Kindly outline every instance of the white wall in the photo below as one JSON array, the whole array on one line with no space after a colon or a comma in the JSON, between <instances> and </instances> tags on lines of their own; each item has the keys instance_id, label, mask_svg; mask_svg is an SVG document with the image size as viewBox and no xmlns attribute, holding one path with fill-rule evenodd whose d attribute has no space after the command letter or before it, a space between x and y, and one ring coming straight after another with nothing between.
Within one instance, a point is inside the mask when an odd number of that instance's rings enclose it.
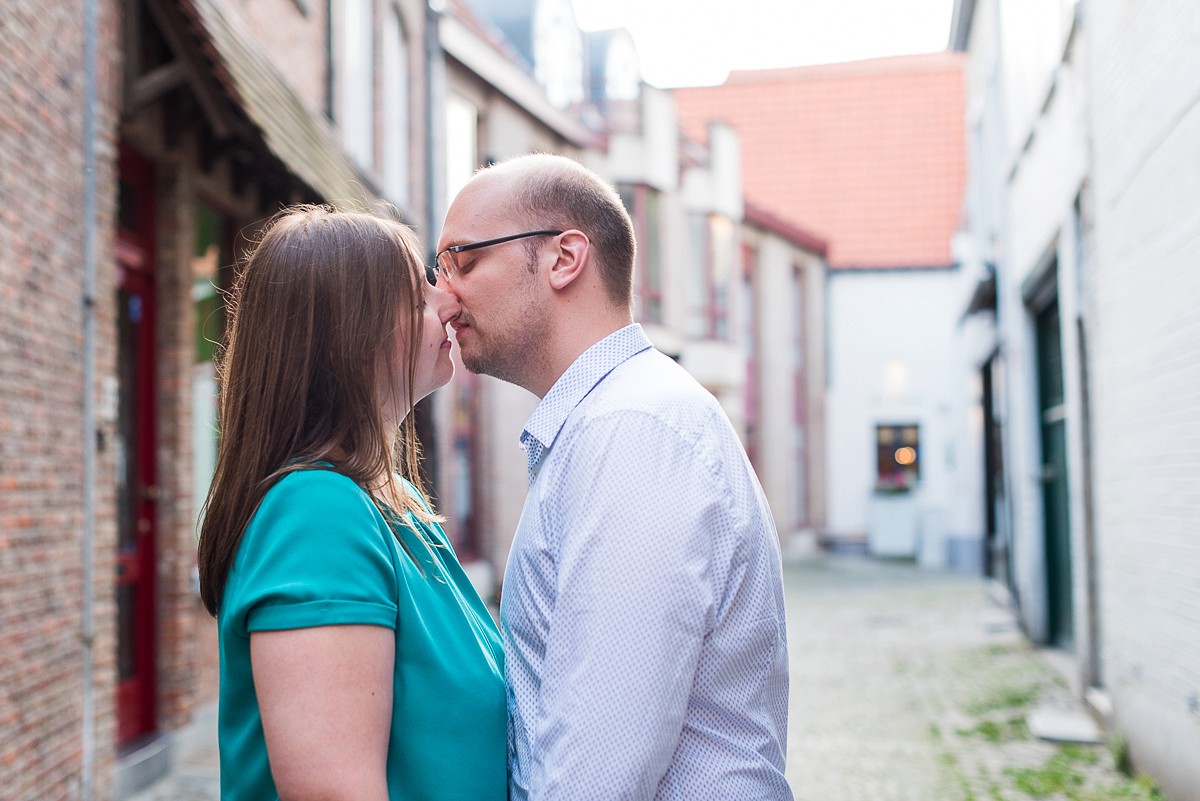
<instances>
[{"instance_id":1,"label":"white wall","mask_svg":"<svg viewBox=\"0 0 1200 801\"><path fill-rule=\"evenodd\" d=\"M1036 346L1033 311L1028 304L1027 289L1052 262L1057 263L1068 449L1067 469L1071 503L1070 520L1073 559L1080 565L1087 550L1083 537L1082 483L1087 470L1082 461L1080 365L1076 325L1080 316L1078 258L1075 248L1074 203L1083 189L1088 170L1087 145L1080 67L1077 56L1074 63L1063 62L1050 77L1054 89L1045 86L1042 93L1054 92L1042 114L1032 122L1022 140L1024 145L1009 173L1006 215L1008 225L999 288L1001 336L1010 381L1006 407L1005 446L1015 534L1014 550L1015 572L1025 626L1036 641L1047 636L1047 615L1041 447L1037 405ZM1086 587L1086 576L1075 575L1075 636L1086 635L1086 599L1077 594Z\"/></svg>"},{"instance_id":2,"label":"white wall","mask_svg":"<svg viewBox=\"0 0 1200 801\"><path fill-rule=\"evenodd\" d=\"M755 466L773 512L781 539L813 537L825 524L824 481L825 428L824 411L825 378L824 299L825 266L820 258L770 231L746 225L743 238L754 248L754 304L758 346L756 354L758 412ZM795 370L803 370L805 398L796 399ZM805 426L798 425L795 418L798 401L806 411ZM799 355L794 343L802 341Z\"/></svg>"},{"instance_id":3,"label":"white wall","mask_svg":"<svg viewBox=\"0 0 1200 801\"><path fill-rule=\"evenodd\" d=\"M1118 727L1127 733L1136 765L1155 777L1171 800L1193 799L1200 784L1200 614L1200 396L1200 102L1200 15L1193 0L1165 0L1136 7L1113 0L1092 0L1088 14L1096 55L1092 62L1095 210L1095 280L1088 283L1094 333L1092 337L1096 474L1096 513L1103 596L1101 637L1105 679L1113 699Z\"/></svg>"},{"instance_id":4,"label":"white wall","mask_svg":"<svg viewBox=\"0 0 1200 801\"><path fill-rule=\"evenodd\" d=\"M920 425L922 471L920 485L911 495L923 537L931 541L952 537L982 541L981 458L972 388L976 387L973 371L964 356L958 332L963 276L957 269L919 271L915 270L829 271L828 284L829 393L827 410L828 472L828 532L836 538L866 537L876 475L875 454L875 425L914 422Z\"/></svg>"},{"instance_id":5,"label":"white wall","mask_svg":"<svg viewBox=\"0 0 1200 801\"><path fill-rule=\"evenodd\" d=\"M1088 43L1075 22L1076 4L1068 0L978 3L969 43L967 120L969 163L965 210L972 258L963 259L968 269L980 273L978 265L987 260L996 265L998 318L995 335L1005 380L997 399L996 415L1002 426L1005 490L1001 519L1013 541L1010 557L1023 626L1036 641L1047 637L1048 621L1041 448L1037 398L1035 311L1030 304L1030 289L1049 268L1057 264L1057 299L1060 311L1066 420L1068 492L1073 568L1075 650L1085 667L1090 649L1088 550L1084 485L1089 471L1084 456L1082 361L1078 329L1086 322L1081 290L1086 255L1078 242L1086 235L1076 214L1076 199L1086 206L1090 161L1086 70Z\"/></svg>"},{"instance_id":6,"label":"white wall","mask_svg":"<svg viewBox=\"0 0 1200 801\"><path fill-rule=\"evenodd\" d=\"M965 208L978 259L994 258L1001 268L1000 340L1006 379L1006 452L1017 546L1017 585L1024 624L1035 638L1045 633L1045 592L1032 324L1024 290L1037 271L1056 258L1062 326L1078 655L1085 662L1084 679L1102 683L1112 696L1116 727L1128 737L1136 767L1153 775L1170 799L1192 799L1200 781L1200 619L1200 496L1195 490L1200 468L1200 231L1200 17L1192 0L1134 4L1119 0L1091 0L1085 4L1015 0L979 3L970 42L968 130L975 130ZM1085 506L1087 472L1082 414L1085 389L1091 402L1092 508ZM1087 513L1094 519L1095 546L1088 552ZM1090 598L1086 582L1095 577L1098 595ZM1094 600L1100 612L1093 620L1087 605Z\"/></svg>"}]
</instances>

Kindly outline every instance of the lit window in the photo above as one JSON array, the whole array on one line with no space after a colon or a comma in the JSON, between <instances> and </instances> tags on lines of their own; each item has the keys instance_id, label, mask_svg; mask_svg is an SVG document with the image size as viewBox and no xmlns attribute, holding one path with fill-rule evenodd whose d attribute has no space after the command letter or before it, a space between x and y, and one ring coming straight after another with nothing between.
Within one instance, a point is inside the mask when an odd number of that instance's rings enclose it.
<instances>
[{"instance_id":1,"label":"lit window","mask_svg":"<svg viewBox=\"0 0 1200 801\"><path fill-rule=\"evenodd\" d=\"M334 118L341 132L344 149L360 166L369 167L373 164L374 139L373 134L373 36L371 0L334 0L332 19L333 25L333 51L335 55L334 86Z\"/></svg>"},{"instance_id":2,"label":"lit window","mask_svg":"<svg viewBox=\"0 0 1200 801\"><path fill-rule=\"evenodd\" d=\"M470 179L480 165L478 154L478 110L469 100L452 93L446 100L444 111L445 115L445 157L447 204Z\"/></svg>"},{"instance_id":3,"label":"lit window","mask_svg":"<svg viewBox=\"0 0 1200 801\"><path fill-rule=\"evenodd\" d=\"M876 425L877 475L876 490L887 492L903 492L914 488L920 478L920 460L919 427L914 424L906 425Z\"/></svg>"}]
</instances>

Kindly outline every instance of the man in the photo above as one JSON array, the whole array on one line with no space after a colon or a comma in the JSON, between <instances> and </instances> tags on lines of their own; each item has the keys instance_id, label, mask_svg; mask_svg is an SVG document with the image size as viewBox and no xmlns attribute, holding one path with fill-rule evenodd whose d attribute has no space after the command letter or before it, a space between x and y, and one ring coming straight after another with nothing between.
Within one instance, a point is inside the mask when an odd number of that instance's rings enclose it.
<instances>
[{"instance_id":1,"label":"man","mask_svg":"<svg viewBox=\"0 0 1200 801\"><path fill-rule=\"evenodd\" d=\"M538 154L514 159L480 171L450 206L438 248L439 278L462 306L453 325L466 368L517 384L541 398L520 439L528 455L530 489L509 558L501 607L508 686L511 797L516 801L634 799L750 801L792 799L784 775L788 672L779 548L768 506L736 435L714 398L671 359L655 351L630 312L635 245L630 219L614 189L570 159Z\"/></svg>"}]
</instances>

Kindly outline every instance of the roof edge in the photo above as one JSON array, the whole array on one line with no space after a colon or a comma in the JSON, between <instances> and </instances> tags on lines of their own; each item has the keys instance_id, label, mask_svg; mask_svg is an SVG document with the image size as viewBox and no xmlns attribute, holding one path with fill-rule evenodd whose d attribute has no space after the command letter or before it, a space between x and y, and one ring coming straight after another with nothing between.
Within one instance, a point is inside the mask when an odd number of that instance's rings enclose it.
<instances>
[{"instance_id":1,"label":"roof edge","mask_svg":"<svg viewBox=\"0 0 1200 801\"><path fill-rule=\"evenodd\" d=\"M804 249L816 253L824 258L828 253L828 242L823 238L800 227L745 199L743 219L747 223L779 235L787 239Z\"/></svg>"},{"instance_id":2,"label":"roof edge","mask_svg":"<svg viewBox=\"0 0 1200 801\"><path fill-rule=\"evenodd\" d=\"M746 83L762 83L779 80L788 80L822 74L838 76L850 76L901 73L906 71L917 72L935 72L959 69L963 57L961 53L945 49L925 53L885 56L870 59L776 68L739 70L731 71L725 82L714 86L680 87L671 90L681 92L710 90Z\"/></svg>"}]
</instances>

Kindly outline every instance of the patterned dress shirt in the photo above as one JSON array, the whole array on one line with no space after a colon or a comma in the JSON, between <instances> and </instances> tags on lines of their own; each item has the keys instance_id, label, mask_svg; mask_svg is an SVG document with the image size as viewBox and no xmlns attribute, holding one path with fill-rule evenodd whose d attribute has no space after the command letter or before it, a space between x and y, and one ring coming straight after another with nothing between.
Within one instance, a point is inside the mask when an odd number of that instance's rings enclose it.
<instances>
[{"instance_id":1,"label":"patterned dress shirt","mask_svg":"<svg viewBox=\"0 0 1200 801\"><path fill-rule=\"evenodd\" d=\"M515 801L657 800L784 801L793 798L784 776L788 687L787 650L779 548L769 508L735 432L714 398L672 360L654 350L639 325L630 325L592 346L563 374L535 409L520 439L528 454L531 484L507 568L501 607L508 687L511 798Z\"/></svg>"}]
</instances>

